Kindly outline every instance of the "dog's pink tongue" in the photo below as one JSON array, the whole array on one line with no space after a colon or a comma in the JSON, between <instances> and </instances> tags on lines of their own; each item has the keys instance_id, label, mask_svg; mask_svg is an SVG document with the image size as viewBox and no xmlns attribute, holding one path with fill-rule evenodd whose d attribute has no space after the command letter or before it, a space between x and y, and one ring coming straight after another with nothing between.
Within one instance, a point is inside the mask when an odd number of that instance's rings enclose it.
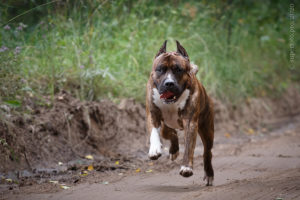
<instances>
[{"instance_id":1,"label":"dog's pink tongue","mask_svg":"<svg viewBox=\"0 0 300 200\"><path fill-rule=\"evenodd\" d=\"M167 99L175 95L173 94L175 93L173 93L169 91L166 92L162 94L161 94L160 98L163 99Z\"/></svg>"}]
</instances>

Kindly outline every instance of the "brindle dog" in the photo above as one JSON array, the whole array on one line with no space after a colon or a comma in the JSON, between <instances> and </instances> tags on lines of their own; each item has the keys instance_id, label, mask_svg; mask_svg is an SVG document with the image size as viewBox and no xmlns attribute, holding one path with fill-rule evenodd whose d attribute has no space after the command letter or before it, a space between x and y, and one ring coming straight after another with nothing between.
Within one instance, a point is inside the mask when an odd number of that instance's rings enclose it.
<instances>
[{"instance_id":1,"label":"brindle dog","mask_svg":"<svg viewBox=\"0 0 300 200\"><path fill-rule=\"evenodd\" d=\"M214 120L213 105L211 100L208 96L203 86L196 77L197 69L190 62L188 54L181 44L177 41L177 52L166 52L166 46L167 42L166 40L154 58L152 69L149 80L147 84L146 108L147 118L147 125L150 138L150 144L149 155L150 159L155 160L159 158L162 152L161 148L160 135L164 138L170 140L171 144L169 151L171 160L175 160L179 154L179 148L177 130L184 130L184 137L185 147L180 174L184 177L189 177L193 175L193 158L197 135L198 133L203 143L204 149L203 159L205 175L203 179L207 181L207 186L212 185L214 173L211 161L212 157L211 150L213 146L214 132Z\"/></svg>"}]
</instances>

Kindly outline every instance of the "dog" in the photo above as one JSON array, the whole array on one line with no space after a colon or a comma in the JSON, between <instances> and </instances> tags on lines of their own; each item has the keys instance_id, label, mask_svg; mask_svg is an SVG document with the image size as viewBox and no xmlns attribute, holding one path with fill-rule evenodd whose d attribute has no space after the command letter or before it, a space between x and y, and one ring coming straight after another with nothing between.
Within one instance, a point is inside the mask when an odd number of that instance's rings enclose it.
<instances>
[{"instance_id":1,"label":"dog","mask_svg":"<svg viewBox=\"0 0 300 200\"><path fill-rule=\"evenodd\" d=\"M193 159L197 136L198 132L204 147L203 159L206 184L208 186L212 185L214 176L214 172L211 161L212 159L212 154L211 150L213 146L214 134L214 117L212 100L208 96L205 89L196 77L197 70L197 66L190 63L189 57L183 46L177 41L177 52L166 52L167 41L165 41L159 50L154 59L149 79L147 83L146 102L147 127L149 134L150 147L148 156L152 160L156 160L160 157L162 152L160 139L160 135L165 139L170 140L171 144L169 150L170 158L173 162L179 155L179 145L178 141L177 130L184 130L184 151L182 164L180 170L180 174L184 177L189 177L193 175Z\"/></svg>"}]
</instances>

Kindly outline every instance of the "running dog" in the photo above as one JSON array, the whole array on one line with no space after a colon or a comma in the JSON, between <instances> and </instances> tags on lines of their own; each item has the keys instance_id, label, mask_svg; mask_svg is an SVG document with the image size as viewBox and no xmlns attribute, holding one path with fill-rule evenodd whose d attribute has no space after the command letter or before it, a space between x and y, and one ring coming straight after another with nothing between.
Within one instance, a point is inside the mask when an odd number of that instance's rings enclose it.
<instances>
[{"instance_id":1,"label":"running dog","mask_svg":"<svg viewBox=\"0 0 300 200\"><path fill-rule=\"evenodd\" d=\"M198 133L204 146L204 152L203 157L206 185L212 185L214 173L211 161L212 157L211 150L213 146L214 134L214 117L212 100L208 96L204 87L196 77L197 70L197 66L190 63L189 57L183 46L177 41L177 52L166 52L166 46L167 42L166 40L154 58L152 69L147 85L146 106L147 124L150 140L149 158L155 160L159 158L162 152L160 139L160 135L165 139L169 139L171 143L169 151L171 161L175 160L179 154L179 145L178 141L177 130L184 130L184 152L182 164L180 170L180 174L184 177L189 177L193 175L193 162L194 150Z\"/></svg>"}]
</instances>

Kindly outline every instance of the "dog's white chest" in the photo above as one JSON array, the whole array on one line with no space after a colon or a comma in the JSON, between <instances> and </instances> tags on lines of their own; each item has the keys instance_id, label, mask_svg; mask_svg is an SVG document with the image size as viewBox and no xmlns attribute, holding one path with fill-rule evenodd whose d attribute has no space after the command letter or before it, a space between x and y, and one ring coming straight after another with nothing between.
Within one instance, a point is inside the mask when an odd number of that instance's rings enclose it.
<instances>
[{"instance_id":1,"label":"dog's white chest","mask_svg":"<svg viewBox=\"0 0 300 200\"><path fill-rule=\"evenodd\" d=\"M175 103L170 104L164 103L162 99L160 99L160 96L158 91L155 87L153 90L153 103L161 110L164 123L169 127L175 129L179 129L183 128L179 125L178 120L179 120L178 111L183 109L189 96L190 92L187 88Z\"/></svg>"}]
</instances>

